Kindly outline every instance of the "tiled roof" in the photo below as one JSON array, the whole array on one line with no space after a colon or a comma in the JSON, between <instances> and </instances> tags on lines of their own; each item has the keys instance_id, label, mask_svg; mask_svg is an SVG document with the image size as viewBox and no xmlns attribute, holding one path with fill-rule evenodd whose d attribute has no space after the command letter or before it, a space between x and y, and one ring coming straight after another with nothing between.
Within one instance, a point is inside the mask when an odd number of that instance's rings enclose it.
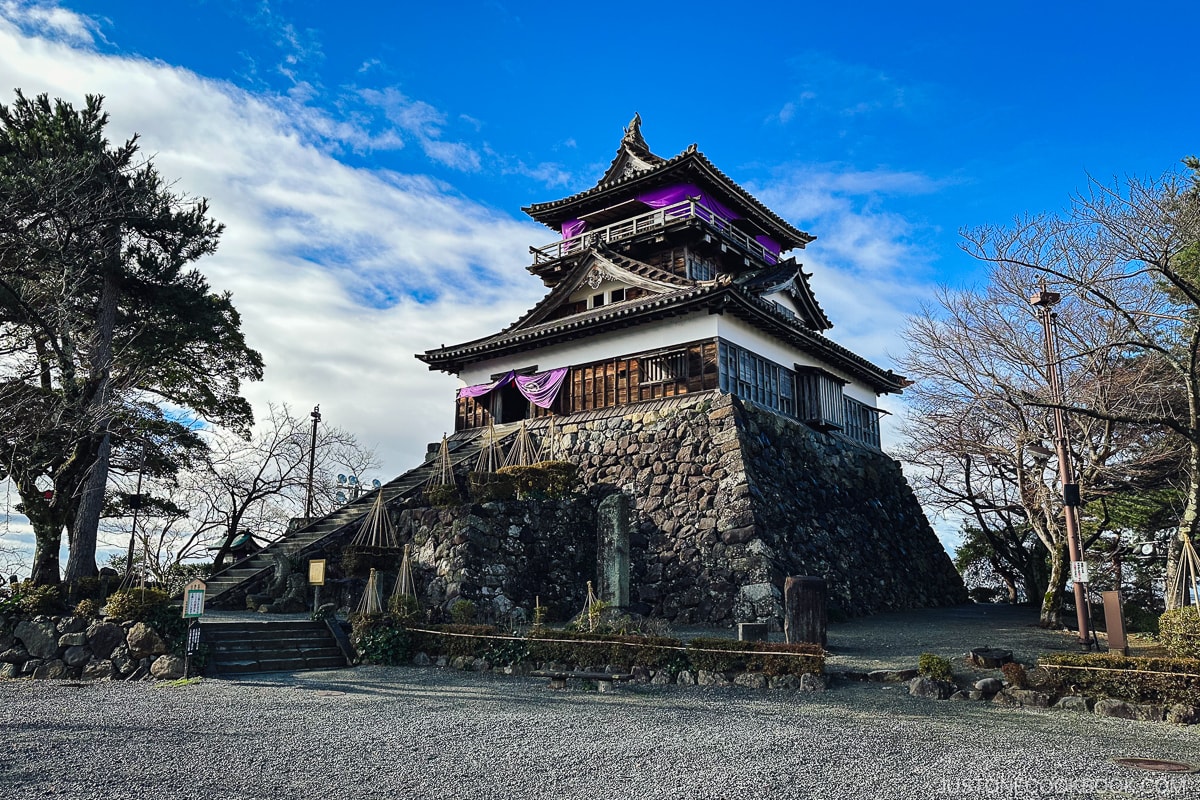
<instances>
[{"instance_id":1,"label":"tiled roof","mask_svg":"<svg viewBox=\"0 0 1200 800\"><path fill-rule=\"evenodd\" d=\"M686 151L647 170L602 181L592 188L563 199L530 205L522 209L537 221L554 226L571 217L573 206L611 192L628 195L642 184L657 186L664 182L663 178L673 173L696 169L713 184L722 188L737 202L756 214L760 223L781 240L785 250L795 247L802 248L816 237L798 229L771 210L721 171L692 144Z\"/></svg>"}]
</instances>

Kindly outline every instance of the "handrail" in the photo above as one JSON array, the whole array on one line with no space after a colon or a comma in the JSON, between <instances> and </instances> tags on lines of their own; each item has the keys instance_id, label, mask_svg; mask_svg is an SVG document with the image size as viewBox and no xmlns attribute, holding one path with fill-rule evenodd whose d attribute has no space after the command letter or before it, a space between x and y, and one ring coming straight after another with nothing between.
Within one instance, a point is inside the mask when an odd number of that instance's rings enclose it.
<instances>
[{"instance_id":1,"label":"handrail","mask_svg":"<svg viewBox=\"0 0 1200 800\"><path fill-rule=\"evenodd\" d=\"M688 219L699 219L707 223L725 236L770 264L777 263L779 255L768 249L755 239L736 229L726 220L696 200L688 199L672 205L657 209L558 241L539 247L530 247L536 265L579 252L593 243L600 242L609 243Z\"/></svg>"}]
</instances>

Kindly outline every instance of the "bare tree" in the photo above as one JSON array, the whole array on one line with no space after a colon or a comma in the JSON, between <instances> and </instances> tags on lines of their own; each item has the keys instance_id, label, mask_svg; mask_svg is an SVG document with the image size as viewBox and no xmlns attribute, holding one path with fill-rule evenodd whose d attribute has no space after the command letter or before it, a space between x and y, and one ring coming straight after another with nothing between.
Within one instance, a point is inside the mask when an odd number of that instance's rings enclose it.
<instances>
[{"instance_id":1,"label":"bare tree","mask_svg":"<svg viewBox=\"0 0 1200 800\"><path fill-rule=\"evenodd\" d=\"M145 559L149 571L168 571L172 565L202 557L215 544L214 568L220 569L237 534L246 530L261 538L273 539L285 533L291 520L304 514L311 438L310 418L294 414L288 405L271 405L248 440L218 429L208 435L209 452L205 461L173 478L147 487L147 495L169 496L170 504L159 503L139 521L132 553ZM374 450L361 445L353 434L339 427L323 425L318 427L314 484L314 512L322 516L336 507L336 474L345 471L361 475L380 466ZM114 525L107 525L106 541L129 540L129 517L122 517L119 535Z\"/></svg>"},{"instance_id":2,"label":"bare tree","mask_svg":"<svg viewBox=\"0 0 1200 800\"><path fill-rule=\"evenodd\" d=\"M1107 334L1102 340L1075 343L1074 357L1134 361L1143 367L1142 394L1126 394L1100 406L1073 394L1067 407L1073 418L1159 429L1171 433L1186 450L1185 505L1169 555L1167 581L1171 584L1184 538L1194 538L1200 525L1200 193L1197 184L1200 162L1189 160L1193 176L1172 172L1156 179L1129 179L1108 185L1091 179L1085 191L1075 196L1064 215L1024 218L1009 228L985 228L966 234L968 252L996 266L1032 271L1045 276L1079 308L1081 315L1109 320Z\"/></svg>"},{"instance_id":3,"label":"bare tree","mask_svg":"<svg viewBox=\"0 0 1200 800\"><path fill-rule=\"evenodd\" d=\"M1026 596L1040 600L1042 625L1059 627L1068 567L1066 531L1062 523L1061 488L1047 443L1055 440L1051 412L1047 405L1047 367L1040 325L1027 299L1041 274L1026 266L997 261L991 269L987 286L981 291L940 291L935 305L909 321L905 336L910 346L901 366L917 383L907 391L911 412L903 427L908 441L900 457L917 466L916 487L927 504L963 515L1023 587ZM1156 363L1106 347L1123 327L1119 314L1099 314L1082 303L1068 303L1061 308L1064 350L1076 354L1063 365L1068 395L1081 405L1107 413L1070 416L1075 462L1091 499L1157 483L1178 471L1179 450L1164 445L1146 425L1110 419L1119 410L1169 402L1171 387L1162 385ZM1109 529L1104 516L1090 520L1086 545Z\"/></svg>"}]
</instances>

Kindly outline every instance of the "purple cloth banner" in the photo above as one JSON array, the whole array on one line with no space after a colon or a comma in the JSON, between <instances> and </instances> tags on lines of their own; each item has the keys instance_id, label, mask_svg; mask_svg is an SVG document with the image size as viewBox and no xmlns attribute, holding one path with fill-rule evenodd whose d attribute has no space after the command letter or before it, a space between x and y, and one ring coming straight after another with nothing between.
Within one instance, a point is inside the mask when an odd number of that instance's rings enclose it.
<instances>
[{"instance_id":1,"label":"purple cloth banner","mask_svg":"<svg viewBox=\"0 0 1200 800\"><path fill-rule=\"evenodd\" d=\"M767 263L776 263L781 252L781 245L767 235L758 235L753 238L768 252L764 256Z\"/></svg>"},{"instance_id":2,"label":"purple cloth banner","mask_svg":"<svg viewBox=\"0 0 1200 800\"><path fill-rule=\"evenodd\" d=\"M568 368L563 367L529 376L515 375L515 381L518 389L530 402L541 408L549 408L554 402L568 372Z\"/></svg>"},{"instance_id":3,"label":"purple cloth banner","mask_svg":"<svg viewBox=\"0 0 1200 800\"><path fill-rule=\"evenodd\" d=\"M514 379L515 373L511 371L492 383L475 385L460 388L458 391L458 398L468 397L473 398L482 396L506 385Z\"/></svg>"},{"instance_id":4,"label":"purple cloth banner","mask_svg":"<svg viewBox=\"0 0 1200 800\"><path fill-rule=\"evenodd\" d=\"M653 208L660 208L682 202L690 198L696 198L699 203L719 217L725 220L733 220L741 218L738 214L721 203L694 184L683 184L659 188L636 196L637 200Z\"/></svg>"},{"instance_id":5,"label":"purple cloth banner","mask_svg":"<svg viewBox=\"0 0 1200 800\"><path fill-rule=\"evenodd\" d=\"M578 235L586 229L587 225L586 221L579 219L572 219L564 222L561 231L563 239L568 239Z\"/></svg>"}]
</instances>

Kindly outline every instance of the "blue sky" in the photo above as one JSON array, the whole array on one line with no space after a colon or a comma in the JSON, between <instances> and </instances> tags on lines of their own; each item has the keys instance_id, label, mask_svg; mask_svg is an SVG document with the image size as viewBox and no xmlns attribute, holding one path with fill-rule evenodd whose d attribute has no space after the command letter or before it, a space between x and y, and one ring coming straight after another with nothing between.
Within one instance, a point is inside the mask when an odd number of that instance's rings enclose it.
<instances>
[{"instance_id":1,"label":"blue sky","mask_svg":"<svg viewBox=\"0 0 1200 800\"><path fill-rule=\"evenodd\" d=\"M411 353L489 333L513 320L541 296L540 283L526 274L527 248L556 238L521 215L520 207L592 186L612 157L624 126L637 110L652 150L670 157L694 141L720 167L817 240L801 256L839 341L888 366L903 346L897 331L936 284L976 281L978 266L957 250L959 228L1006 222L1020 213L1060 209L1088 175L1160 174L1199 149L1200 114L1193 99L1200 73L1186 37L1196 13L1182 3L837 4L696 2L639 6L636 13L603 9L599 4L318 2L271 0L131 2L0 0L0 102L10 102L14 86L80 101L88 91L106 95L114 140L139 131L146 151L181 190L208 197L227 229L220 251L203 266L215 287L232 290L251 343L265 354L268 378L247 392L258 408L273 400L305 409L320 401L325 417L379 446L387 478L407 468L450 423L454 378L427 372Z\"/></svg>"}]
</instances>

